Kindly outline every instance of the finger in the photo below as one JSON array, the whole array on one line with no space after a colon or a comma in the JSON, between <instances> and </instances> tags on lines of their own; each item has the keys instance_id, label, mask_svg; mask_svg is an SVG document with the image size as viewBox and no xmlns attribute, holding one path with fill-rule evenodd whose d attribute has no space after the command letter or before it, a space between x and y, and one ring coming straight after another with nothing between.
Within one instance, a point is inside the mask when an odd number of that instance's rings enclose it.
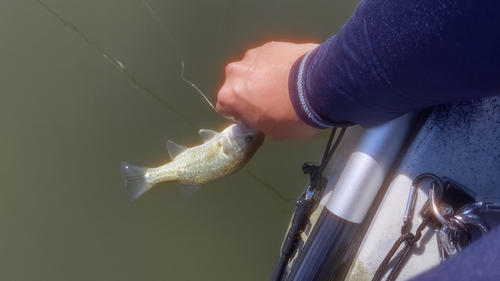
<instances>
[{"instance_id":1,"label":"finger","mask_svg":"<svg viewBox=\"0 0 500 281\"><path fill-rule=\"evenodd\" d=\"M225 83L218 92L217 97L216 110L222 115L226 117L234 117L236 116L236 112L235 108L237 104L237 103L233 88L230 84L226 83Z\"/></svg>"}]
</instances>

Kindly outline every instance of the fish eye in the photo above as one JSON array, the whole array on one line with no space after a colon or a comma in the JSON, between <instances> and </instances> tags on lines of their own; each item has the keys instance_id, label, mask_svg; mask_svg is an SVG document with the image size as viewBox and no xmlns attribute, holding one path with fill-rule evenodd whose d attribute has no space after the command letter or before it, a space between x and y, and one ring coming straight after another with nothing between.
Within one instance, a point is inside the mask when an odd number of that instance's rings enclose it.
<instances>
[{"instance_id":1,"label":"fish eye","mask_svg":"<svg viewBox=\"0 0 500 281\"><path fill-rule=\"evenodd\" d=\"M254 140L253 136L248 135L246 136L245 137L245 141L248 142L252 142Z\"/></svg>"}]
</instances>

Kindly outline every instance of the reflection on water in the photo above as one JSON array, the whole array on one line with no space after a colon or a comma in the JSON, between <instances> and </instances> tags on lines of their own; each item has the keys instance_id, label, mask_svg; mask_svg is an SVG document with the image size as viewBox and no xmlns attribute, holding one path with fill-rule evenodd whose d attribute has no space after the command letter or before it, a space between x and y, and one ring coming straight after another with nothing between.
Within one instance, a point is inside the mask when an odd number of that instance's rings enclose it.
<instances>
[{"instance_id":1,"label":"reflection on water","mask_svg":"<svg viewBox=\"0 0 500 281\"><path fill-rule=\"evenodd\" d=\"M157 21L141 0L121 1L116 0L82 1L41 0L29 1L4 0L0 4L0 34L3 39L0 45L0 129L1 176L0 217L1 232L0 280L269 280L294 203L307 181L300 168L303 161L319 159L326 139L317 139L307 142L266 142L247 167L230 177L201 189L192 199L184 200L178 184L164 184L149 192L133 204L129 202L118 164L125 160L145 166L157 166L169 160L164 142L169 139L192 146L202 142L197 135L198 128L220 130L230 123L216 114L192 87L181 79L181 63L175 47ZM148 0L149 5L174 39L186 63L185 76L213 100L222 81L224 67L230 60L239 59L246 49L270 40L320 41L337 31L353 9L354 3L319 1L278 1L222 1Z\"/></svg>"}]
</instances>

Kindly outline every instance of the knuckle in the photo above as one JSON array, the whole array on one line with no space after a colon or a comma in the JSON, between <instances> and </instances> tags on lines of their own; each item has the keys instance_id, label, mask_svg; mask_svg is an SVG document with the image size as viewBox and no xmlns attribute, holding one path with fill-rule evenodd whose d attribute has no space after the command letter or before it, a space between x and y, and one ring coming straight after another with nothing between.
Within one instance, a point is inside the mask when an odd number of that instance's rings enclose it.
<instances>
[{"instance_id":1,"label":"knuckle","mask_svg":"<svg viewBox=\"0 0 500 281\"><path fill-rule=\"evenodd\" d=\"M225 71L226 75L236 72L239 68L239 64L236 62L232 62L228 64L227 64L225 68Z\"/></svg>"},{"instance_id":2,"label":"knuckle","mask_svg":"<svg viewBox=\"0 0 500 281\"><path fill-rule=\"evenodd\" d=\"M224 85L219 91L217 97L218 103L219 103L223 106L226 104L228 99L229 99L230 95L230 91L228 86Z\"/></svg>"},{"instance_id":3,"label":"knuckle","mask_svg":"<svg viewBox=\"0 0 500 281\"><path fill-rule=\"evenodd\" d=\"M256 54L257 54L260 47L256 47L258 48L254 48L250 49L247 51L246 52L243 59L250 59L256 56Z\"/></svg>"},{"instance_id":4,"label":"knuckle","mask_svg":"<svg viewBox=\"0 0 500 281\"><path fill-rule=\"evenodd\" d=\"M276 45L276 42L272 41L268 42L267 42L262 46L269 47Z\"/></svg>"}]
</instances>

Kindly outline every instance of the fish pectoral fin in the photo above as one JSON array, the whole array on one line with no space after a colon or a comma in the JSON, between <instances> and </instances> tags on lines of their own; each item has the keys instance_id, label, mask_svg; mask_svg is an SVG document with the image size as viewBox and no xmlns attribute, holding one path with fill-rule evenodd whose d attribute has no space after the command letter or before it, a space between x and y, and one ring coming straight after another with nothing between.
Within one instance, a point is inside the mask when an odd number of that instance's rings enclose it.
<instances>
[{"instance_id":1,"label":"fish pectoral fin","mask_svg":"<svg viewBox=\"0 0 500 281\"><path fill-rule=\"evenodd\" d=\"M201 138L204 142L208 142L209 141L215 137L220 133L217 132L212 130L202 129L199 132Z\"/></svg>"},{"instance_id":2,"label":"fish pectoral fin","mask_svg":"<svg viewBox=\"0 0 500 281\"><path fill-rule=\"evenodd\" d=\"M170 141L167 141L167 149L172 160L174 160L177 156L189 148L177 144L172 141L168 140Z\"/></svg>"},{"instance_id":3,"label":"fish pectoral fin","mask_svg":"<svg viewBox=\"0 0 500 281\"><path fill-rule=\"evenodd\" d=\"M201 188L201 186L183 186L182 189L183 195L187 198L189 198Z\"/></svg>"}]
</instances>

